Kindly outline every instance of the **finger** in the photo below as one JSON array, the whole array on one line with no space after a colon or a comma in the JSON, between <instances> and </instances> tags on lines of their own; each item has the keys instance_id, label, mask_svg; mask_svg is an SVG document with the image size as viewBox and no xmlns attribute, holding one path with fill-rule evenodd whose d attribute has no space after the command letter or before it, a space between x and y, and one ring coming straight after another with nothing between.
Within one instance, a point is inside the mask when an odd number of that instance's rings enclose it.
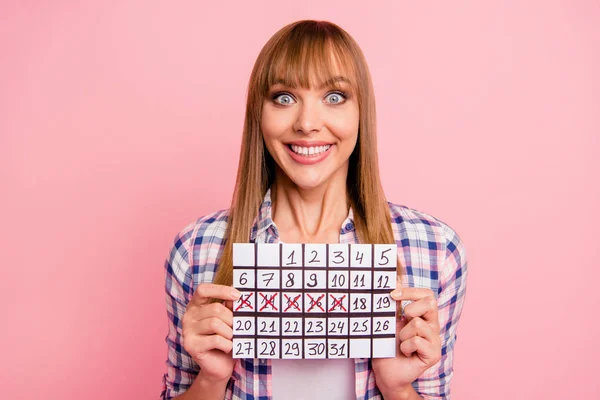
<instances>
[{"instance_id":1,"label":"finger","mask_svg":"<svg viewBox=\"0 0 600 400\"><path fill-rule=\"evenodd\" d=\"M393 299L397 301L402 300L419 300L423 298L430 297L435 298L432 290L430 289L409 287L401 287L392 291L390 294Z\"/></svg>"},{"instance_id":2,"label":"finger","mask_svg":"<svg viewBox=\"0 0 600 400\"><path fill-rule=\"evenodd\" d=\"M193 303L198 306L206 304L210 302L210 299L232 300L236 300L240 297L241 293L235 289L231 287L223 285L219 285L207 283L202 283L198 285L198 286L192 299Z\"/></svg>"},{"instance_id":3,"label":"finger","mask_svg":"<svg viewBox=\"0 0 600 400\"><path fill-rule=\"evenodd\" d=\"M232 300L228 300L223 302L223 305L230 310L233 311L233 302Z\"/></svg>"},{"instance_id":4,"label":"finger","mask_svg":"<svg viewBox=\"0 0 600 400\"><path fill-rule=\"evenodd\" d=\"M419 317L411 319L406 326L401 329L398 335L401 342L409 339L415 336L421 337L433 343L439 339L439 333L434 330L429 324Z\"/></svg>"},{"instance_id":5,"label":"finger","mask_svg":"<svg viewBox=\"0 0 600 400\"><path fill-rule=\"evenodd\" d=\"M189 318L190 321L201 321L210 318L215 317L223 321L226 325L231 326L233 325L233 314L231 310L221 303L211 303L188 310L184 316L184 317Z\"/></svg>"},{"instance_id":6,"label":"finger","mask_svg":"<svg viewBox=\"0 0 600 400\"><path fill-rule=\"evenodd\" d=\"M417 353L418 355L424 362L433 364L433 361L440 357L436 356L438 352L436 347L434 344L419 336L414 336L400 343L400 350L406 357L410 357L413 353Z\"/></svg>"},{"instance_id":7,"label":"finger","mask_svg":"<svg viewBox=\"0 0 600 400\"><path fill-rule=\"evenodd\" d=\"M410 319L414 318L419 317L426 321L430 323L435 327L439 327L438 312L438 305L436 299L429 296L413 302L404 308L404 314Z\"/></svg>"},{"instance_id":8,"label":"finger","mask_svg":"<svg viewBox=\"0 0 600 400\"><path fill-rule=\"evenodd\" d=\"M227 339L220 335L214 334L215 335L200 336L190 339L192 343L192 347L194 352L197 357L201 358L203 354L211 350L219 350L227 354L227 353L231 352L233 345L231 340Z\"/></svg>"},{"instance_id":9,"label":"finger","mask_svg":"<svg viewBox=\"0 0 600 400\"><path fill-rule=\"evenodd\" d=\"M233 338L233 331L231 326L227 324L222 320L216 317L210 317L200 321L196 321L187 328L193 331L199 335L211 335L216 334L230 340Z\"/></svg>"}]
</instances>

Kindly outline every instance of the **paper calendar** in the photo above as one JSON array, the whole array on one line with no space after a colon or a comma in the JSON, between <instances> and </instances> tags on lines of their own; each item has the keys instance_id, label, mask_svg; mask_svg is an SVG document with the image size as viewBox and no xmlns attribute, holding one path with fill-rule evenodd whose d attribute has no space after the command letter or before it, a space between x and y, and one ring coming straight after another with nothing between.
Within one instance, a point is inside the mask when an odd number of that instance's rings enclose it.
<instances>
[{"instance_id":1,"label":"paper calendar","mask_svg":"<svg viewBox=\"0 0 600 400\"><path fill-rule=\"evenodd\" d=\"M294 358L298 359L331 358L371 358L396 357L396 303L389 294L396 286L397 246L388 244L273 244L233 243L233 286L243 294L233 307L233 358Z\"/></svg>"}]
</instances>

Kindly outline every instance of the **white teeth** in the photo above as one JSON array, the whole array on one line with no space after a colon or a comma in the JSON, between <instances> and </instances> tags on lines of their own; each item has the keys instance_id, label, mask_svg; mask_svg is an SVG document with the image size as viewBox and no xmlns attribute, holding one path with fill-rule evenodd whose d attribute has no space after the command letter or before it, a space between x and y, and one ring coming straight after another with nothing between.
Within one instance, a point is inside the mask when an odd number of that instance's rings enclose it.
<instances>
[{"instance_id":1,"label":"white teeth","mask_svg":"<svg viewBox=\"0 0 600 400\"><path fill-rule=\"evenodd\" d=\"M303 147L295 145L290 145L291 149L296 153L301 155L310 157L311 156L316 156L328 150L331 145L319 146Z\"/></svg>"}]
</instances>

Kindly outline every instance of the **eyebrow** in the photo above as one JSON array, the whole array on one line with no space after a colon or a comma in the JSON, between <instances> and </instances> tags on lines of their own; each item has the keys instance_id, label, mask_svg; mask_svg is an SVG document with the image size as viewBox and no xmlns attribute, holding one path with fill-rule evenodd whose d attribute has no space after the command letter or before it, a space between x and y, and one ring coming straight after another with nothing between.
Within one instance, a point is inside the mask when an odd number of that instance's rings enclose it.
<instances>
[{"instance_id":1,"label":"eyebrow","mask_svg":"<svg viewBox=\"0 0 600 400\"><path fill-rule=\"evenodd\" d=\"M350 84L350 80L347 78L343 76L334 76L323 83L318 89L322 89L329 86L333 86L337 83L339 82L343 82L349 84ZM275 81L274 85L280 84L284 86L288 86L292 87L294 86L287 83L282 79L277 79L279 80Z\"/></svg>"}]
</instances>

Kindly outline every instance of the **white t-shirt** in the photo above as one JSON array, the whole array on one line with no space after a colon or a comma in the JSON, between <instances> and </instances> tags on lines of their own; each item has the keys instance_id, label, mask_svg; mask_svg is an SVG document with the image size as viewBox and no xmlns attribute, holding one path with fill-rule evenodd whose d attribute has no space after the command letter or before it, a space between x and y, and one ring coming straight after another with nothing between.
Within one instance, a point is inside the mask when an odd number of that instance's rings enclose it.
<instances>
[{"instance_id":1,"label":"white t-shirt","mask_svg":"<svg viewBox=\"0 0 600 400\"><path fill-rule=\"evenodd\" d=\"M273 400L347 400L356 398L355 385L355 359L300 359L296 360L284 359L272 359L272 390Z\"/></svg>"}]
</instances>

